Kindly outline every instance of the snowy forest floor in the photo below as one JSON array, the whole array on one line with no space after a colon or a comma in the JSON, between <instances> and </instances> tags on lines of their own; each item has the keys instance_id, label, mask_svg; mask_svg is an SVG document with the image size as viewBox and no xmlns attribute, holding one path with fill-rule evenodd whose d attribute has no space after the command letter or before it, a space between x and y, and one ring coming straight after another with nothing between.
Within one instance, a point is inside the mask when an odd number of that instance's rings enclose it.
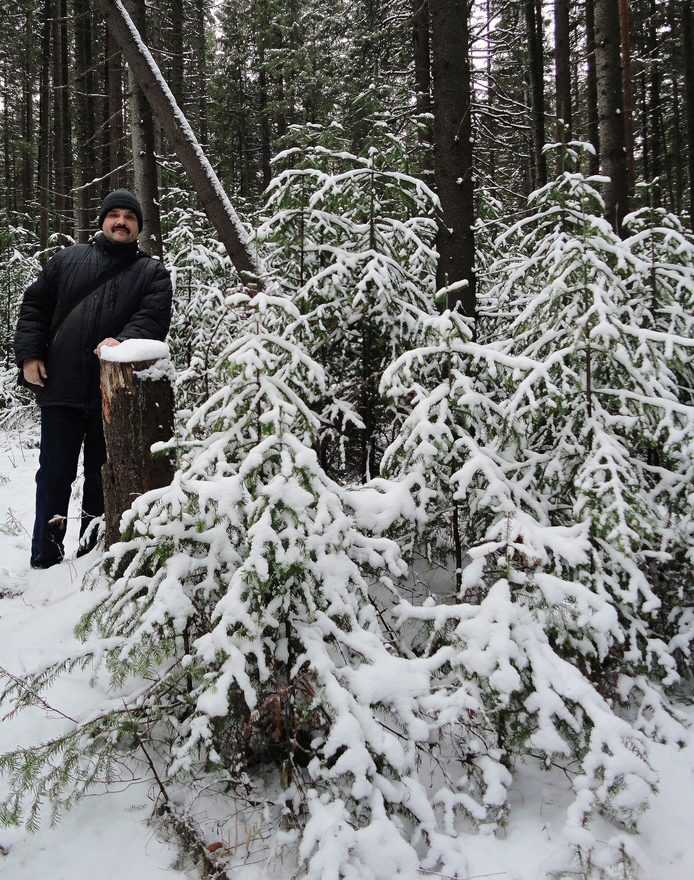
<instances>
[{"instance_id":1,"label":"snowy forest floor","mask_svg":"<svg viewBox=\"0 0 694 880\"><path fill-rule=\"evenodd\" d=\"M97 560L97 552L75 561L77 522L72 515L68 532L66 562L48 571L32 571L29 566L29 533L33 519L34 481L38 452L31 430L0 432L0 667L18 677L75 643L73 629L90 598L82 589L83 576ZM136 778L112 791L96 792L81 802L52 829L47 814L36 834L21 828L0 828L0 876L13 880L138 880L196 878L195 870L181 867L179 847L150 823L155 793L152 778ZM466 846L469 880L540 880L550 875L557 852L566 850L561 831L569 798L567 779L561 773L547 774L529 764L516 776L510 820L504 836L470 835ZM654 744L651 752L660 780L660 790L635 839L644 880L693 880L694 870L694 745L678 751ZM95 699L87 672L61 679L47 696L53 711L34 708L0 724L0 752L46 739L67 724L59 712L74 716L87 711ZM240 861L229 874L237 880L290 877L294 871L290 862L267 864L260 850L251 861ZM230 843L223 828L211 820L208 824L210 839ZM694 723L694 707L687 709Z\"/></svg>"}]
</instances>

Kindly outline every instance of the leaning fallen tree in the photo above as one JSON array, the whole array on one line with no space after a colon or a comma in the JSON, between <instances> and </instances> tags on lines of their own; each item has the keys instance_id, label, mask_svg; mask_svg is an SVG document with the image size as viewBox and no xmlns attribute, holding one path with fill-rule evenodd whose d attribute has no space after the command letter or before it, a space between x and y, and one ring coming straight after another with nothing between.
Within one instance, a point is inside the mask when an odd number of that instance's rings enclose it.
<instances>
[{"instance_id":1,"label":"leaning fallen tree","mask_svg":"<svg viewBox=\"0 0 694 880\"><path fill-rule=\"evenodd\" d=\"M121 51L128 65L198 194L203 207L226 249L234 266L243 280L258 283L261 269L251 252L250 241L223 187L159 69L151 53L142 40L136 27L121 0L95 0L96 9L102 14L110 34Z\"/></svg>"}]
</instances>

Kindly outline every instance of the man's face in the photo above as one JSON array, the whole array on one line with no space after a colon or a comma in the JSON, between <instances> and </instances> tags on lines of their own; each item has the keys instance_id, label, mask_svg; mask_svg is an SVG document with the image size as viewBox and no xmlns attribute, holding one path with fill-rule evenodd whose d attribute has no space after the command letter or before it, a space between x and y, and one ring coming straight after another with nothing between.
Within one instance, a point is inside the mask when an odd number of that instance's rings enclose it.
<instances>
[{"instance_id":1,"label":"man's face","mask_svg":"<svg viewBox=\"0 0 694 880\"><path fill-rule=\"evenodd\" d=\"M103 222L102 230L106 238L114 242L127 243L134 242L138 234L138 222L137 217L131 210L123 208L114 208L108 212Z\"/></svg>"}]
</instances>

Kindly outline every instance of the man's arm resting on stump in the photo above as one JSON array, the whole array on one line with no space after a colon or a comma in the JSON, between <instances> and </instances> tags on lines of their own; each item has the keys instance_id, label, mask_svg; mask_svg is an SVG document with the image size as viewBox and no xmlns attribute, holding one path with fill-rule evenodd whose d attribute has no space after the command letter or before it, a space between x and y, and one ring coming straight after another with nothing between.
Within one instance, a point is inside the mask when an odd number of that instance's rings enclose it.
<instances>
[{"instance_id":1,"label":"man's arm resting on stump","mask_svg":"<svg viewBox=\"0 0 694 880\"><path fill-rule=\"evenodd\" d=\"M111 347L119 345L120 341L111 337L108 337L100 342L95 349L93 353L100 357L101 347Z\"/></svg>"}]
</instances>

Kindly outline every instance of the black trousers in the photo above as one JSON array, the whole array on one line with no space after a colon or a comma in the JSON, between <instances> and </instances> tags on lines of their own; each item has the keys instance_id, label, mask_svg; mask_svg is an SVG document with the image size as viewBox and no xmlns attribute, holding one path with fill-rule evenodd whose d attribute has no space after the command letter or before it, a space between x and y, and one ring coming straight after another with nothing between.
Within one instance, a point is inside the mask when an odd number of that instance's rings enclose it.
<instances>
[{"instance_id":1,"label":"black trousers","mask_svg":"<svg viewBox=\"0 0 694 880\"><path fill-rule=\"evenodd\" d=\"M41 437L39 467L36 477L36 514L31 546L31 563L35 565L50 565L62 559L71 487L76 477L80 450L84 445L84 482L80 534L80 539L94 517L102 516L104 509L101 468L106 459L106 453L100 409L80 409L72 407L41 407Z\"/></svg>"}]
</instances>

